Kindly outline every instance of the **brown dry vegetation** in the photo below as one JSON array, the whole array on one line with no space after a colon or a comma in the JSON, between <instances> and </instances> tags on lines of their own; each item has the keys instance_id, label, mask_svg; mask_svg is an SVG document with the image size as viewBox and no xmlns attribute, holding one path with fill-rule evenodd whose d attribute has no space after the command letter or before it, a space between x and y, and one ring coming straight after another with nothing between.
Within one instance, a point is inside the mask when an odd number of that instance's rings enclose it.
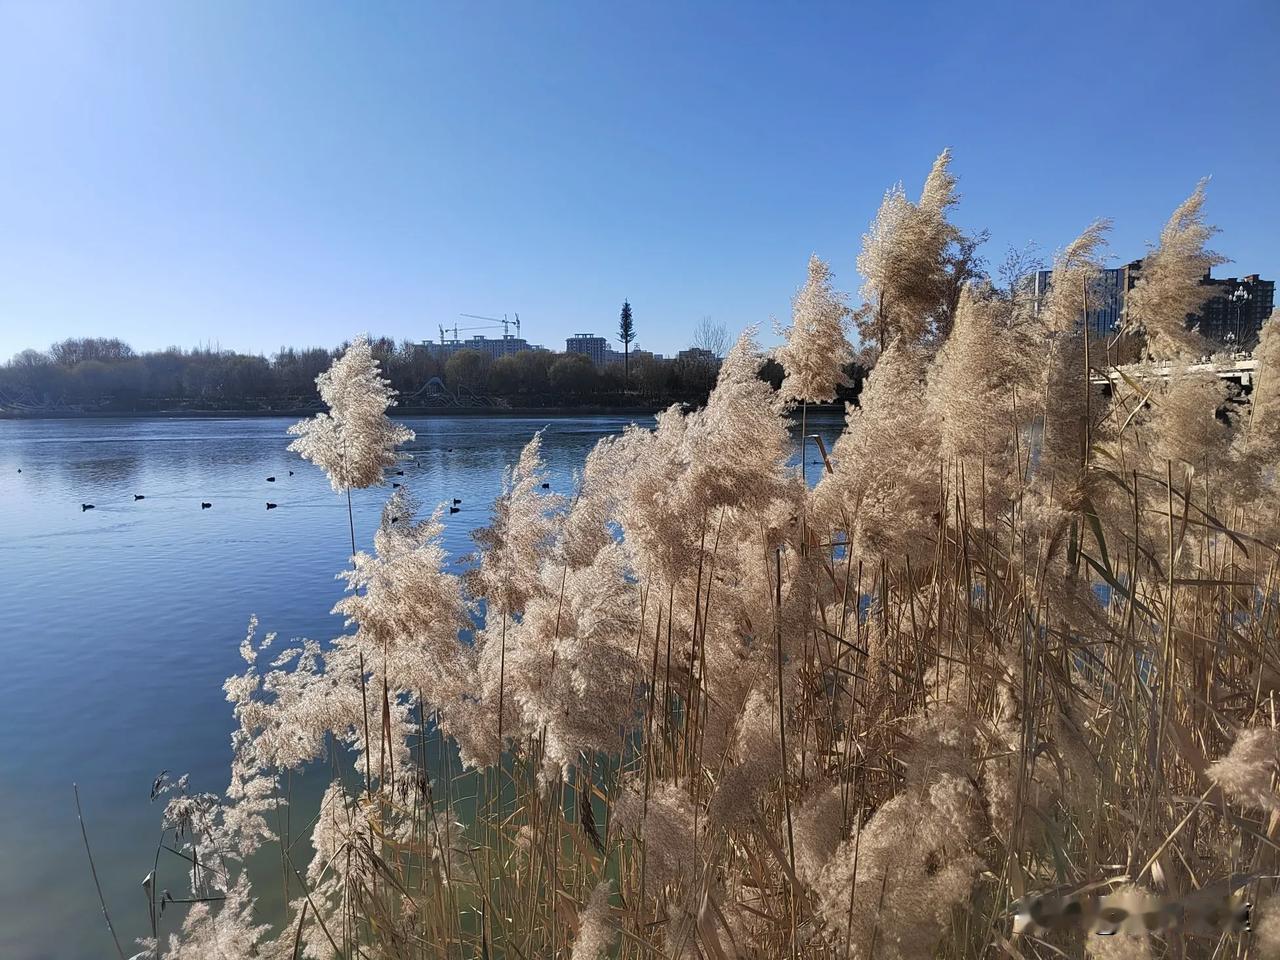
<instances>
[{"instance_id":1,"label":"brown dry vegetation","mask_svg":"<svg viewBox=\"0 0 1280 960\"><path fill-rule=\"evenodd\" d=\"M866 239L867 309L856 318L879 360L816 486L790 467L789 408L756 374L763 358L748 332L727 359L708 405L600 443L569 502L544 493L538 437L513 468L468 576L452 576L439 541L441 517L407 523L412 504L393 496L371 553L354 557L343 637L279 652L249 634L246 672L226 685L238 721L231 788L221 797L169 789L168 842L188 860L196 899L180 930L144 947L162 957L861 958L1278 957L1276 884L1280 797L1277 793L1277 463L1280 457L1280 318L1267 325L1250 396L1177 368L1169 382L1135 371L1105 393L1089 379L1102 365L1079 333L1104 227L1096 224L1057 258L1051 298L1035 312L1020 292L971 283L952 299L946 261L954 183L943 155L917 205L895 190ZM359 343L330 377L332 419L300 432L339 488L371 480L402 435L384 422L389 395ZM788 340L788 403L829 397L850 316L821 261L814 262ZM327 757L335 776L304 842L281 832L288 771ZM1205 255L1178 230L1198 223L1199 192L1162 234L1166 267L1143 294L1146 309L1189 302L1179 258ZM1082 889L1152 920L1151 934L1132 916L1114 938L1100 935L1108 915L1071 920L1059 895ZM272 926L257 917L253 882L278 884L261 860L287 876L288 916ZM1252 935L1232 918L1234 891L1255 902Z\"/></svg>"}]
</instances>

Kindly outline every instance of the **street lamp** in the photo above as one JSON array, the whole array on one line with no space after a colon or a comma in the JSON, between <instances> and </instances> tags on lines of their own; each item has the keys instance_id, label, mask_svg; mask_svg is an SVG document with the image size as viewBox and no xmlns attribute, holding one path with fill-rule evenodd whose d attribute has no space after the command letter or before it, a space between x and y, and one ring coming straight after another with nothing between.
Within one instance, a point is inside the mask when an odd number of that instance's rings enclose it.
<instances>
[{"instance_id":1,"label":"street lamp","mask_svg":"<svg viewBox=\"0 0 1280 960\"><path fill-rule=\"evenodd\" d=\"M1244 303L1250 299L1250 294L1243 285L1239 285L1232 293L1229 297L1230 302L1235 305L1235 324L1232 333L1234 334L1233 339L1237 341L1244 339L1240 328L1242 312Z\"/></svg>"}]
</instances>

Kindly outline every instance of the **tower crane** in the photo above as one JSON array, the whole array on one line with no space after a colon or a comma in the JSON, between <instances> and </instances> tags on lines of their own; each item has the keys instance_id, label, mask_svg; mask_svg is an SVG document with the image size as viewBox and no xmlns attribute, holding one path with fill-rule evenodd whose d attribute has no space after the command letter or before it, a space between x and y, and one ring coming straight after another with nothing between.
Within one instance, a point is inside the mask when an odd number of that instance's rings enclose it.
<instances>
[{"instance_id":1,"label":"tower crane","mask_svg":"<svg viewBox=\"0 0 1280 960\"><path fill-rule=\"evenodd\" d=\"M460 332L495 329L501 325L505 337L510 336L510 327L514 326L517 338L520 334L520 319L518 313L514 315L514 320L510 319L504 314L503 318L492 317L462 313L458 315L465 318L489 321L489 323L464 327L459 326L456 321L453 326L438 326L441 345L449 340L449 334L452 334L452 341L458 342Z\"/></svg>"},{"instance_id":2,"label":"tower crane","mask_svg":"<svg viewBox=\"0 0 1280 960\"><path fill-rule=\"evenodd\" d=\"M500 324L503 328L504 332L504 336L508 336L510 326L514 325L516 333L516 337L520 335L520 321L518 313L514 314L515 320L510 320L506 314L501 318L492 317L462 313L460 316L472 319L486 320L490 322L490 328L495 327ZM482 329L482 327L472 327L464 329Z\"/></svg>"},{"instance_id":3,"label":"tower crane","mask_svg":"<svg viewBox=\"0 0 1280 960\"><path fill-rule=\"evenodd\" d=\"M457 320L453 320L453 326L446 326L440 323L440 347L447 343L458 343L458 333L469 333L473 330L493 330L502 325L502 337L509 337L513 325L516 329L516 337L520 337L520 314L516 314L516 320L509 320L505 313L502 317L492 316L481 316L477 314L458 314L458 316L464 316L471 320L490 320L489 324L477 324L470 326L458 326ZM453 334L452 341L448 334Z\"/></svg>"}]
</instances>

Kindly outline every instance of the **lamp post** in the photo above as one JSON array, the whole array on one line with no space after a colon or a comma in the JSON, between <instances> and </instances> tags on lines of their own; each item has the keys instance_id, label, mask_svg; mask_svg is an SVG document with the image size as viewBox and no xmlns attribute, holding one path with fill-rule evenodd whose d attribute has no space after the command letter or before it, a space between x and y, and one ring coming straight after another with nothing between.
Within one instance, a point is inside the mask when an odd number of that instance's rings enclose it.
<instances>
[{"instance_id":1,"label":"lamp post","mask_svg":"<svg viewBox=\"0 0 1280 960\"><path fill-rule=\"evenodd\" d=\"M1237 342L1242 342L1244 338L1240 328L1243 306L1250 298L1250 294L1241 283L1230 295L1229 300L1235 307L1235 323L1232 331L1234 335L1233 339Z\"/></svg>"}]
</instances>

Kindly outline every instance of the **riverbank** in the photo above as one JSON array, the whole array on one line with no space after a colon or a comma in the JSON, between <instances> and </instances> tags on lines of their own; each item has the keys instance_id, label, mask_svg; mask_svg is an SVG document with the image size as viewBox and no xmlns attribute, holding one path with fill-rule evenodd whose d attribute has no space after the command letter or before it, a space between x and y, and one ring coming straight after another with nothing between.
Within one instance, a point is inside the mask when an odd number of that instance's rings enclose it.
<instances>
[{"instance_id":1,"label":"riverbank","mask_svg":"<svg viewBox=\"0 0 1280 960\"><path fill-rule=\"evenodd\" d=\"M153 410L131 411L107 410L83 411L28 411L0 410L0 419L9 420L154 419L231 419L254 418L301 418L313 416L318 412L317 408L294 409L206 410ZM467 408L445 407L395 407L394 415L403 418L439 417L608 416L652 416L664 408L656 406L628 407L515 407L505 408L487 407Z\"/></svg>"},{"instance_id":2,"label":"riverbank","mask_svg":"<svg viewBox=\"0 0 1280 960\"><path fill-rule=\"evenodd\" d=\"M175 419L305 418L317 414L317 407L291 409L205 410L180 409L176 410L114 410L68 411L0 410L0 420ZM574 417L590 416L652 417L667 407L662 405L620 407L600 406L568 407L477 407L471 408L449 407L394 407L394 416L402 418L449 417ZM826 414L844 414L843 404L809 405L808 416Z\"/></svg>"}]
</instances>

